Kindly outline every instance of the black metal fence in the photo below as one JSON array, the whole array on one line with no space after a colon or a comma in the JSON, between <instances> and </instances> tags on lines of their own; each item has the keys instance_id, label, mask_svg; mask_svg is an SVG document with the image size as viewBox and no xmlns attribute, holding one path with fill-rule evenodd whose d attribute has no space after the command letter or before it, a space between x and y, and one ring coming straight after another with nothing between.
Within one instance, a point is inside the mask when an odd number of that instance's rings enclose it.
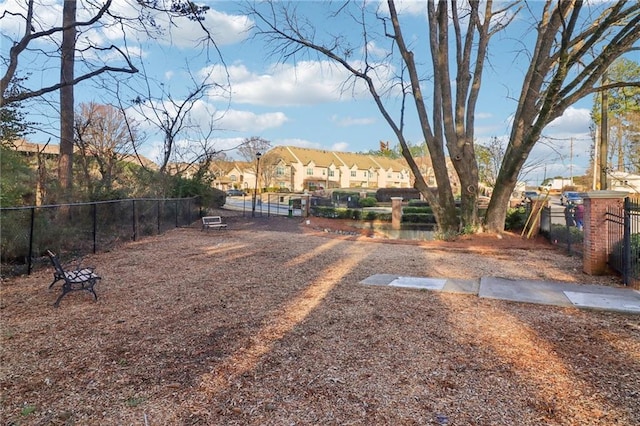
<instances>
[{"instance_id":1,"label":"black metal fence","mask_svg":"<svg viewBox=\"0 0 640 426\"><path fill-rule=\"evenodd\" d=\"M50 250L59 254L62 260L106 250L122 242L136 240L143 237L160 234L172 228L189 225L200 217L200 206L197 198L183 198L179 199L133 199L86 203L6 208L0 208L0 239L2 275L29 274L37 263L44 261L45 251Z\"/></svg>"},{"instance_id":2,"label":"black metal fence","mask_svg":"<svg viewBox=\"0 0 640 426\"><path fill-rule=\"evenodd\" d=\"M569 254L582 255L583 249L583 233L582 224L579 217L575 209L567 205L564 209L560 210L557 209L553 210L549 207L543 207L540 212L540 233L546 237L550 242L566 249Z\"/></svg>"},{"instance_id":3,"label":"black metal fence","mask_svg":"<svg viewBox=\"0 0 640 426\"><path fill-rule=\"evenodd\" d=\"M607 250L609 267L617 271L622 275L624 284L629 285L632 280L640 280L640 198L634 198L626 197L622 208L609 207L606 213L607 231Z\"/></svg>"}]
</instances>

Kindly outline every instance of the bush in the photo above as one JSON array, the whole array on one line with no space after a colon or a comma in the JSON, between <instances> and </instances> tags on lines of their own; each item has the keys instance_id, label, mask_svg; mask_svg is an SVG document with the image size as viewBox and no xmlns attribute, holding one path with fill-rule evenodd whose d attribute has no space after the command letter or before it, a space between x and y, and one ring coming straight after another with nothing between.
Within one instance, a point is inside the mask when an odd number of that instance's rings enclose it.
<instances>
[{"instance_id":1,"label":"bush","mask_svg":"<svg viewBox=\"0 0 640 426\"><path fill-rule=\"evenodd\" d=\"M640 279L640 233L635 233L630 236L630 250L631 252L630 269L631 276L635 279ZM610 264L623 267L623 240L619 240L613 247L610 256Z\"/></svg>"},{"instance_id":2,"label":"bush","mask_svg":"<svg viewBox=\"0 0 640 426\"><path fill-rule=\"evenodd\" d=\"M417 207L404 207L403 210L403 215L410 214L433 214L433 211L431 207L427 206Z\"/></svg>"},{"instance_id":3,"label":"bush","mask_svg":"<svg viewBox=\"0 0 640 426\"><path fill-rule=\"evenodd\" d=\"M435 216L430 213L410 213L408 214L403 214L402 221L406 223L417 223L432 224L436 224Z\"/></svg>"},{"instance_id":4,"label":"bush","mask_svg":"<svg viewBox=\"0 0 640 426\"><path fill-rule=\"evenodd\" d=\"M411 199L413 200L409 200L408 205L412 207L429 207L429 203L425 200L415 199Z\"/></svg>"},{"instance_id":5,"label":"bush","mask_svg":"<svg viewBox=\"0 0 640 426\"><path fill-rule=\"evenodd\" d=\"M515 208L509 208L506 215L505 222L505 230L522 230L526 222L527 216L526 209L523 207L519 207Z\"/></svg>"},{"instance_id":6,"label":"bush","mask_svg":"<svg viewBox=\"0 0 640 426\"><path fill-rule=\"evenodd\" d=\"M364 198L360 198L359 201L359 205L362 207L373 207L376 205L377 201L375 198L371 197L368 197Z\"/></svg>"}]
</instances>

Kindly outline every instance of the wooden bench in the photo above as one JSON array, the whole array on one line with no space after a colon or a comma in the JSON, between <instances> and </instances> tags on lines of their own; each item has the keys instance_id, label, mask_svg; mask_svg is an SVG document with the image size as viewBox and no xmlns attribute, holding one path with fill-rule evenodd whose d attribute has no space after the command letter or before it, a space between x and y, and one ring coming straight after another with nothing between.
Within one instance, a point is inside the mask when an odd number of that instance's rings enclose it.
<instances>
[{"instance_id":1,"label":"wooden bench","mask_svg":"<svg viewBox=\"0 0 640 426\"><path fill-rule=\"evenodd\" d=\"M55 269L53 282L49 286L50 289L58 281L64 281L62 288L62 292L55 302L53 306L58 307L61 300L68 292L75 291L84 290L92 294L97 302L97 294L95 293L94 286L101 277L94 272L94 267L80 266L75 269L65 269L61 264L56 254L48 250L47 253L50 258Z\"/></svg>"},{"instance_id":2,"label":"wooden bench","mask_svg":"<svg viewBox=\"0 0 640 426\"><path fill-rule=\"evenodd\" d=\"M206 217L202 217L202 230L207 229L207 230L211 228L220 230L227 227L227 224L222 222L222 218L219 216L204 216Z\"/></svg>"}]
</instances>

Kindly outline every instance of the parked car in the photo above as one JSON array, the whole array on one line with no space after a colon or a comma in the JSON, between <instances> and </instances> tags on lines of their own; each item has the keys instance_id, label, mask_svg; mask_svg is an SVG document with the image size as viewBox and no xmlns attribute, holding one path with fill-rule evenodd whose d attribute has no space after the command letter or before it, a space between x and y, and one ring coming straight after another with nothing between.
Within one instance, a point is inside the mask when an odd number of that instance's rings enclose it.
<instances>
[{"instance_id":1,"label":"parked car","mask_svg":"<svg viewBox=\"0 0 640 426\"><path fill-rule=\"evenodd\" d=\"M226 191L226 195L229 196L242 196L246 195L244 191L235 189L231 189L231 190Z\"/></svg>"},{"instance_id":2,"label":"parked car","mask_svg":"<svg viewBox=\"0 0 640 426\"><path fill-rule=\"evenodd\" d=\"M528 190L529 191L524 191L523 196L523 202L531 202L534 200L538 199L539 195L538 191L534 191Z\"/></svg>"},{"instance_id":3,"label":"parked car","mask_svg":"<svg viewBox=\"0 0 640 426\"><path fill-rule=\"evenodd\" d=\"M560 201L561 205L576 204L583 204L583 200L581 196L580 198L579 192L571 191L566 191L561 194Z\"/></svg>"}]
</instances>

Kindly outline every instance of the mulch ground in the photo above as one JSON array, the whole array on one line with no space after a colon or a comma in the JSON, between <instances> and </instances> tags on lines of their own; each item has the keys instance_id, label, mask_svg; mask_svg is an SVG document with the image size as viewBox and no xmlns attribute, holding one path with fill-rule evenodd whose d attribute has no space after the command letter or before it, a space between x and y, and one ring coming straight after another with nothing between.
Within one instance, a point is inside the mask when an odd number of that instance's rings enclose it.
<instances>
[{"instance_id":1,"label":"mulch ground","mask_svg":"<svg viewBox=\"0 0 640 426\"><path fill-rule=\"evenodd\" d=\"M516 235L467 237L453 242L406 242L385 240L341 222L276 218L245 218L221 211L230 229L201 231L198 224L134 242L83 259L101 274L97 303L86 292L66 295L58 309L52 307L60 288L48 291L52 269L40 270L30 276L2 280L0 291L0 416L4 424L39 425L164 425L168 424L213 425L374 425L633 425L640 424L640 316L480 299L472 296L358 284L373 274L472 279L487 276L618 285L617 277L592 277L582 274L579 258L568 256L542 240L524 240Z\"/></svg>"}]
</instances>

